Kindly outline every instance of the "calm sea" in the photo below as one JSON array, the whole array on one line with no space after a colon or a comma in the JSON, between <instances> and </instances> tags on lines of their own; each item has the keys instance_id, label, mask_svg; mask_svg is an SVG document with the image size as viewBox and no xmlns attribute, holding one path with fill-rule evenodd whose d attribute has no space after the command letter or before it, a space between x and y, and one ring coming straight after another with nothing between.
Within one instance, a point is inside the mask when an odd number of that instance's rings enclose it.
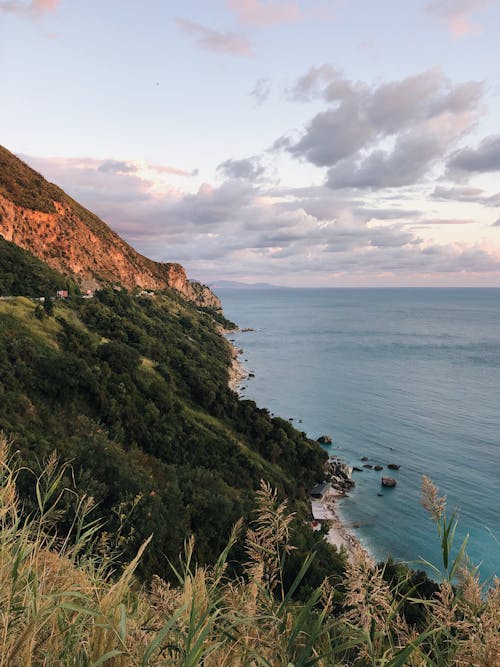
<instances>
[{"instance_id":1,"label":"calm sea","mask_svg":"<svg viewBox=\"0 0 500 667\"><path fill-rule=\"evenodd\" d=\"M482 580L500 572L500 289L265 289L253 290L219 289L226 315L243 327L253 327L257 331L230 335L244 351L245 366L256 376L243 382L242 395L286 419L292 418L295 426L313 438L329 433L335 441L330 451L361 467L361 457L367 456L371 465L397 463L402 467L391 475L397 478L397 488L380 490L380 472L366 469L355 475L356 489L340 504L345 523L358 525L353 531L379 560L389 554L405 562L420 558L439 563L439 548L434 526L419 502L422 474L430 476L448 498L448 509L459 512L456 545L470 532L469 554L474 564L480 564Z\"/></svg>"}]
</instances>

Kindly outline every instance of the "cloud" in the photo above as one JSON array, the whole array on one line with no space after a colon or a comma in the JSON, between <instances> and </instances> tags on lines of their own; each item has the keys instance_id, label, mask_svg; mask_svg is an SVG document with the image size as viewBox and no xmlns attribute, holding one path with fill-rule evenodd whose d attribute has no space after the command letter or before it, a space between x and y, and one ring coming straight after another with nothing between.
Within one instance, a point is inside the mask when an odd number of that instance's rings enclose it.
<instances>
[{"instance_id":1,"label":"cloud","mask_svg":"<svg viewBox=\"0 0 500 667\"><path fill-rule=\"evenodd\" d=\"M488 206L495 207L500 207L500 192L497 192L497 193L487 198L484 203Z\"/></svg>"},{"instance_id":2,"label":"cloud","mask_svg":"<svg viewBox=\"0 0 500 667\"><path fill-rule=\"evenodd\" d=\"M245 179L255 181L259 180L265 172L265 168L260 163L257 157L255 157L237 160L231 159L225 161L218 165L217 170L221 172L226 178Z\"/></svg>"},{"instance_id":3,"label":"cloud","mask_svg":"<svg viewBox=\"0 0 500 667\"><path fill-rule=\"evenodd\" d=\"M367 188L378 189L404 186L414 184L422 178L433 163L440 159L443 150L446 146L446 141L434 132L414 131L405 134L399 137L392 152L381 150L374 150L364 159L359 162L351 160L345 160L328 171L327 185L332 188Z\"/></svg>"},{"instance_id":4,"label":"cloud","mask_svg":"<svg viewBox=\"0 0 500 667\"><path fill-rule=\"evenodd\" d=\"M457 170L467 172L491 172L500 171L500 134L498 135L492 135L483 139L477 148L464 148L454 153L448 163L449 170Z\"/></svg>"},{"instance_id":5,"label":"cloud","mask_svg":"<svg viewBox=\"0 0 500 667\"><path fill-rule=\"evenodd\" d=\"M434 0L426 5L427 12L436 15L445 22L448 28L454 37L459 38L469 34L477 33L482 31L482 26L472 23L470 19L470 15L493 4L497 0Z\"/></svg>"},{"instance_id":6,"label":"cloud","mask_svg":"<svg viewBox=\"0 0 500 667\"><path fill-rule=\"evenodd\" d=\"M246 25L261 27L279 23L292 22L297 20L300 16L300 11L296 2L273 2L269 0L227 0L227 4L229 8L240 22Z\"/></svg>"},{"instance_id":7,"label":"cloud","mask_svg":"<svg viewBox=\"0 0 500 667\"><path fill-rule=\"evenodd\" d=\"M368 221L373 219L378 220L399 220L417 217L421 215L421 211L418 210L389 208L368 208L364 206L359 206L354 209L356 214L362 216Z\"/></svg>"},{"instance_id":8,"label":"cloud","mask_svg":"<svg viewBox=\"0 0 500 667\"><path fill-rule=\"evenodd\" d=\"M271 90L271 80L268 78L260 78L256 83L253 89L250 94L255 100L258 105L262 104L269 98Z\"/></svg>"},{"instance_id":9,"label":"cloud","mask_svg":"<svg viewBox=\"0 0 500 667\"><path fill-rule=\"evenodd\" d=\"M468 219L449 219L431 218L416 221L417 226L418 225L461 225L476 224L477 221ZM416 224L412 222L411 224Z\"/></svg>"},{"instance_id":10,"label":"cloud","mask_svg":"<svg viewBox=\"0 0 500 667\"><path fill-rule=\"evenodd\" d=\"M55 10L59 4L59 0L0 0L0 11L23 14L40 15L46 12L56 11Z\"/></svg>"},{"instance_id":11,"label":"cloud","mask_svg":"<svg viewBox=\"0 0 500 667\"><path fill-rule=\"evenodd\" d=\"M430 196L434 199L440 201L446 201L451 200L456 201L478 203L486 203L487 197L481 188L473 187L454 187L448 188L441 186L436 186Z\"/></svg>"},{"instance_id":12,"label":"cloud","mask_svg":"<svg viewBox=\"0 0 500 667\"><path fill-rule=\"evenodd\" d=\"M293 101L308 101L313 99L322 98L328 101L340 100L344 99L353 92L354 85L343 77L342 73L331 65L327 63L317 67L311 67L309 71L298 79L293 87L287 91L288 98Z\"/></svg>"},{"instance_id":13,"label":"cloud","mask_svg":"<svg viewBox=\"0 0 500 667\"><path fill-rule=\"evenodd\" d=\"M167 174L179 176L183 176L187 177L197 175L198 171L197 169L190 171L169 166L163 165L147 164L148 168L155 172L159 174Z\"/></svg>"},{"instance_id":14,"label":"cloud","mask_svg":"<svg viewBox=\"0 0 500 667\"><path fill-rule=\"evenodd\" d=\"M493 224L492 222L492 226L496 227L500 227L500 219L496 220Z\"/></svg>"},{"instance_id":15,"label":"cloud","mask_svg":"<svg viewBox=\"0 0 500 667\"><path fill-rule=\"evenodd\" d=\"M160 191L148 170L134 160L115 161L115 169L99 169L114 161L85 158L33 158L22 156L28 163L59 184L84 205L98 214L140 252L160 261L179 261L185 264L190 275L206 281L224 277L258 276L292 283L298 275L303 284L331 284L332 273L351 285L355 275L368 282L376 281L379 274L388 272L396 280L409 273L431 273L437 277L445 275L500 272L500 260L492 251L477 245L471 246L426 244L408 224L459 224L457 220L425 219L419 211L380 207L370 208L363 201L344 196L323 186L297 189L267 186L258 179L253 182L251 176L259 164L255 158L225 161L219 173L230 177L217 186L205 183L194 192L186 192L168 185L169 174L163 174L165 188ZM122 171L122 166L137 166L137 171Z\"/></svg>"},{"instance_id":16,"label":"cloud","mask_svg":"<svg viewBox=\"0 0 500 667\"><path fill-rule=\"evenodd\" d=\"M331 188L379 188L409 185L418 181L450 151L459 139L471 130L478 114L483 84L473 81L455 85L438 70L432 70L394 82L389 82L374 86L347 80L338 70L327 64L309 70L288 93L292 100L306 100L319 97L329 104L329 108L316 114L306 127L302 137L295 141L285 136L275 141L274 150L286 150L297 158L306 160L319 167L330 167L327 182Z\"/></svg>"},{"instance_id":17,"label":"cloud","mask_svg":"<svg viewBox=\"0 0 500 667\"><path fill-rule=\"evenodd\" d=\"M137 172L137 167L134 165L126 162L113 160L105 160L97 167L98 171L102 172L121 173L133 173Z\"/></svg>"},{"instance_id":18,"label":"cloud","mask_svg":"<svg viewBox=\"0 0 500 667\"><path fill-rule=\"evenodd\" d=\"M254 54L250 40L243 34L229 31L223 32L214 29L208 28L198 23L180 18L176 18L176 23L181 30L195 39L195 43L201 48L212 52L243 56L253 56Z\"/></svg>"}]
</instances>

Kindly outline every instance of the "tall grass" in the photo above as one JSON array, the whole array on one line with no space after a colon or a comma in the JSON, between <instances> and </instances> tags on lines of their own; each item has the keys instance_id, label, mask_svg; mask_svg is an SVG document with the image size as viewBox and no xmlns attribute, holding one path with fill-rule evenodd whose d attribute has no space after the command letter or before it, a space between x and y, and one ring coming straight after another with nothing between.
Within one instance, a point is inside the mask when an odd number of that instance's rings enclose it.
<instances>
[{"instance_id":1,"label":"tall grass","mask_svg":"<svg viewBox=\"0 0 500 667\"><path fill-rule=\"evenodd\" d=\"M391 587L384 581L383 572L361 550L347 570L343 614L332 614L334 590L327 579L305 602L294 602L294 594L311 561L309 555L292 586L286 589L282 577L286 560L292 549L289 532L291 516L269 485L261 484L255 521L245 531L241 521L234 527L226 548L212 567L199 567L193 560L193 540L187 539L179 564L170 564L178 578L175 586L156 576L148 586L140 585L133 574L149 541L145 542L131 563L119 569L107 545L103 545L98 537L101 523L93 517L92 499L79 498L72 528L63 535L58 534L59 509L64 493L74 493L61 488L64 469L53 456L34 482L38 508L30 517L25 517L15 488L19 467L4 436L0 434L0 667L71 666L78 667L173 666L236 667L267 667L346 666L449 665L495 667L500 664L500 588L497 579L487 591L480 587L476 573L466 567L464 547L450 561L451 533L442 513L436 516L448 565L438 592L432 600L413 600L426 606L427 625L418 631L404 621L403 606L412 593L403 595L400 583ZM241 578L229 578L227 569L231 548L237 540L245 540L246 557ZM450 576L459 575L455 586Z\"/></svg>"}]
</instances>

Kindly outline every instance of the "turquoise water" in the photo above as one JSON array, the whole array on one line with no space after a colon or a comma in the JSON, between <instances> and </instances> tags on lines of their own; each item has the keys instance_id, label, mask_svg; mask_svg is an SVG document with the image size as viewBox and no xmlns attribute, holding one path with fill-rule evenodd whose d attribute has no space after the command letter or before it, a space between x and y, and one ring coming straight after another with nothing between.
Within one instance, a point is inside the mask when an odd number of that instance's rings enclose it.
<instances>
[{"instance_id":1,"label":"turquoise water","mask_svg":"<svg viewBox=\"0 0 500 667\"><path fill-rule=\"evenodd\" d=\"M325 433L333 435L333 451L361 468L361 457L367 456L371 464L401 463L400 471L389 473L399 481L395 489L380 490L381 473L367 469L355 474L356 488L342 503L341 510L346 522L360 524L354 532L376 557L382 559L389 553L404 562L422 558L439 563L439 548L433 524L420 504L421 475L429 475L447 497L449 510L457 509L460 519L456 542L470 532L469 556L480 567L483 580L500 573L500 289L387 289L379 290L335 289L251 290L219 289L226 315L243 327L254 327L257 331L230 335L244 351L245 365L256 377L244 381L243 395L284 418L293 418L293 424L313 438Z\"/></svg>"}]
</instances>

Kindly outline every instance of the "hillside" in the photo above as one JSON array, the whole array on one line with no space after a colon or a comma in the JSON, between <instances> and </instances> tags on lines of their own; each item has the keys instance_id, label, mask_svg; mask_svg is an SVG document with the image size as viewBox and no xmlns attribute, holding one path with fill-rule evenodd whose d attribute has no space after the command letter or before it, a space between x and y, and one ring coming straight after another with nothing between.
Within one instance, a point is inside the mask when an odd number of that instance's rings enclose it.
<instances>
[{"instance_id":1,"label":"hillside","mask_svg":"<svg viewBox=\"0 0 500 667\"><path fill-rule=\"evenodd\" d=\"M0 145L0 235L32 253L63 275L73 276L82 289L93 289L112 284L119 284L131 289L138 287L154 290L170 288L176 289L186 298L202 306L220 309L220 301L207 287L189 281L182 266L176 263L159 263L142 256L115 233L101 220Z\"/></svg>"},{"instance_id":2,"label":"hillside","mask_svg":"<svg viewBox=\"0 0 500 667\"><path fill-rule=\"evenodd\" d=\"M274 418L250 401L242 401L228 388L229 344L218 332L219 325L231 326L220 314L196 307L172 290L145 296L104 288L89 300L77 296L55 303L52 317L24 295L0 301L0 429L13 439L23 464L36 470L53 450L72 465L65 482L93 498L109 532L122 535L124 556L130 557L146 537L153 533L153 544L141 565L142 577L164 571L167 558L175 559L187 535L197 535L196 557L203 563L213 562L239 516L249 516L261 478L270 481L301 513L308 486L321 477L325 455L318 444L307 439L283 420ZM0 277L15 252L16 266L15 281L22 275L27 292L42 293L58 275L27 252L4 241L0 243ZM343 562L323 540L317 547L324 553L313 576L340 569ZM296 536L303 550L317 541L302 520L296 520ZM26 509L37 505L31 494L31 479L23 473L19 484ZM299 551L293 567L300 567ZM62 275L55 287L65 284Z\"/></svg>"}]
</instances>

